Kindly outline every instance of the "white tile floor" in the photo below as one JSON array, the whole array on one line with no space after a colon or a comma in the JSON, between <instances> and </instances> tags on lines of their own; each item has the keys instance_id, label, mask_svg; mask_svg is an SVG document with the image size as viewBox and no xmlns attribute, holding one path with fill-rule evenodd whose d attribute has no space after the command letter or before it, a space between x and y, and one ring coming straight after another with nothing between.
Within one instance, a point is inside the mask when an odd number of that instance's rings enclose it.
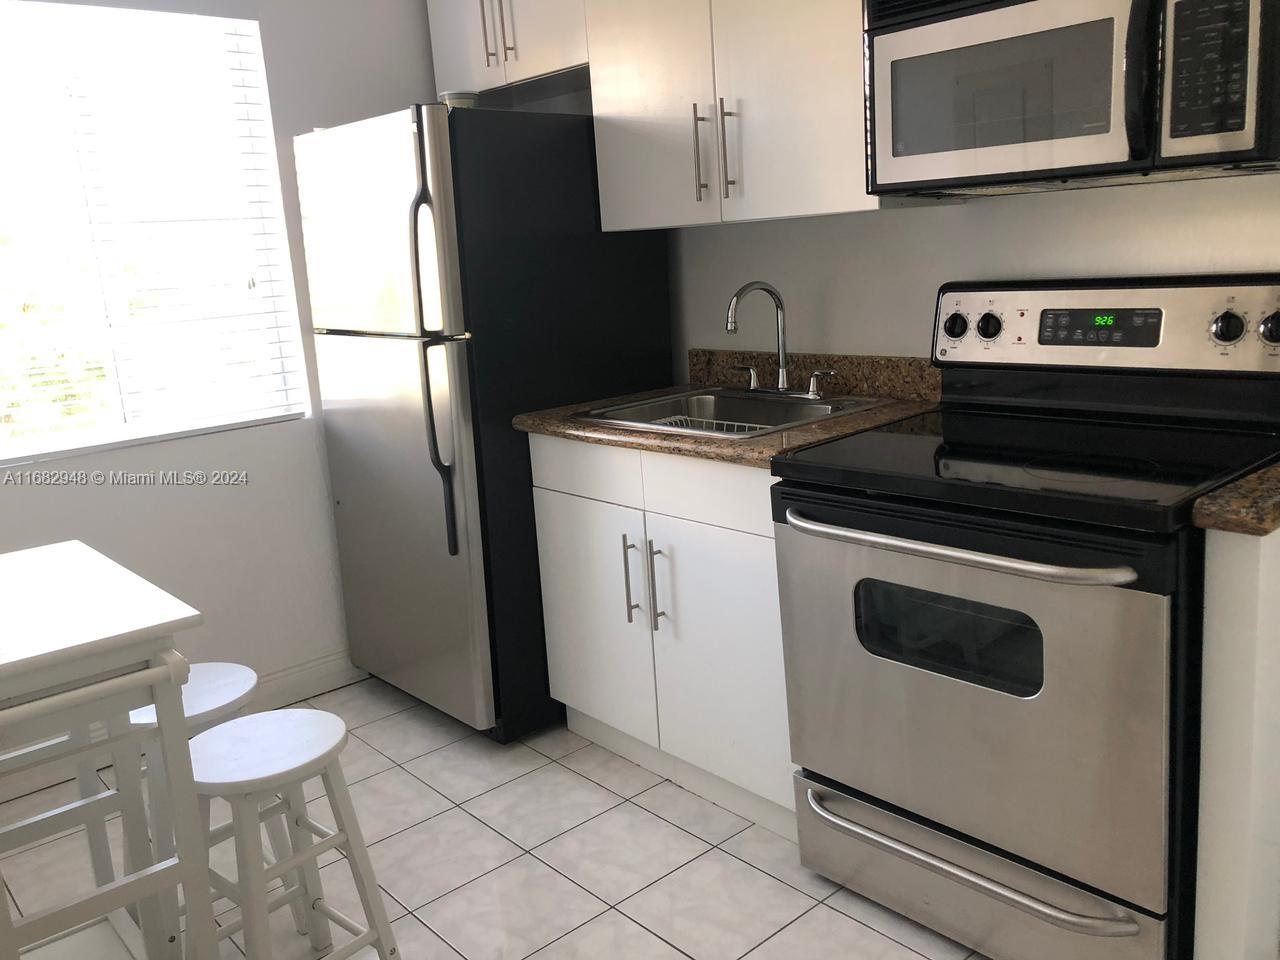
<instances>
[{"instance_id":1,"label":"white tile floor","mask_svg":"<svg viewBox=\"0 0 1280 960\"><path fill-rule=\"evenodd\" d=\"M795 845L562 728L545 732L503 747L375 679L313 698L309 703L345 717L353 732L342 759L403 960L738 960L982 960L980 956L801 867ZM83 831L0 858L0 869L17 910L31 912L61 901L91 882ZM322 872L327 897L341 911L360 916L348 865L331 853ZM296 934L287 910L272 915L276 960L314 960L307 939ZM34 807L69 802L75 786L63 785L0 805L0 824L20 819ZM307 785L312 815L325 822L330 814L317 783ZM238 937L224 943L225 960L240 959ZM225 923L237 915L224 900L218 920ZM224 851L214 852L224 870Z\"/></svg>"}]
</instances>

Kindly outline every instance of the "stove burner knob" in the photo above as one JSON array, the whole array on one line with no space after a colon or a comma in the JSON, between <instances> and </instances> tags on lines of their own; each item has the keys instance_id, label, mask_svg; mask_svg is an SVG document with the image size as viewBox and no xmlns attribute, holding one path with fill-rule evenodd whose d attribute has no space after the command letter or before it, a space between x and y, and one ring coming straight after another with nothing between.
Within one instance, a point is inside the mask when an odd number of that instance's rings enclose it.
<instances>
[{"instance_id":1,"label":"stove burner knob","mask_svg":"<svg viewBox=\"0 0 1280 960\"><path fill-rule=\"evenodd\" d=\"M986 313L979 320L977 324L977 331L980 338L988 341L993 340L999 336L1003 328L1003 323L1001 318L997 315L993 313Z\"/></svg>"},{"instance_id":2,"label":"stove burner knob","mask_svg":"<svg viewBox=\"0 0 1280 960\"><path fill-rule=\"evenodd\" d=\"M1262 339L1265 343L1273 345L1280 344L1280 310L1263 319L1260 325L1259 332Z\"/></svg>"},{"instance_id":3,"label":"stove burner knob","mask_svg":"<svg viewBox=\"0 0 1280 960\"><path fill-rule=\"evenodd\" d=\"M1215 318L1211 325L1211 334L1216 341L1222 344L1232 344L1240 340L1246 332L1246 324L1242 317L1235 312L1227 311Z\"/></svg>"},{"instance_id":4,"label":"stove burner knob","mask_svg":"<svg viewBox=\"0 0 1280 960\"><path fill-rule=\"evenodd\" d=\"M946 336L951 339L956 340L963 338L969 330L969 321L966 315L962 313L956 312L947 317L943 325L943 329ZM1280 322L1276 325L1280 328Z\"/></svg>"}]
</instances>

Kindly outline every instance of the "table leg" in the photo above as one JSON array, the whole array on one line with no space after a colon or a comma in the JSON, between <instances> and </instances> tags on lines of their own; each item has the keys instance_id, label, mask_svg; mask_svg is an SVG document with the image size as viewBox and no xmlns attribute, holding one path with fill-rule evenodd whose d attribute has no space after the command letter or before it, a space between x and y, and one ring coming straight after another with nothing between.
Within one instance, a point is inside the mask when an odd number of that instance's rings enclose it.
<instances>
[{"instance_id":1,"label":"table leg","mask_svg":"<svg viewBox=\"0 0 1280 960\"><path fill-rule=\"evenodd\" d=\"M120 802L124 844L124 871L126 875L134 874L156 862L151 840L142 790L142 750L134 741L112 750L112 759ZM138 918L149 958L159 960L165 956L169 948L168 935L163 921L159 896L149 896L138 903ZM113 737L127 734L131 729L128 715L110 719L108 726Z\"/></svg>"},{"instance_id":2,"label":"table leg","mask_svg":"<svg viewBox=\"0 0 1280 960\"><path fill-rule=\"evenodd\" d=\"M157 729L168 788L166 795L169 801L178 858L182 865L183 887L187 920L185 956L194 960L217 960L218 953L212 909L208 871L208 853L206 836L201 826L194 786L186 724L179 689L189 673L187 663L176 651L168 650L156 656L155 665L169 665L173 682L156 685L153 690L157 716Z\"/></svg>"}]
</instances>

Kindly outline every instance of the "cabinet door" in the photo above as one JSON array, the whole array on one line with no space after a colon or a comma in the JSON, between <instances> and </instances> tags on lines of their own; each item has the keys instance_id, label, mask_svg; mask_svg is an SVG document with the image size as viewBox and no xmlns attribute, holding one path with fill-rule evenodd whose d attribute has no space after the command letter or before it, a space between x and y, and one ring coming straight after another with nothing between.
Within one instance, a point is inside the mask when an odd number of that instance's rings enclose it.
<instances>
[{"instance_id":1,"label":"cabinet door","mask_svg":"<svg viewBox=\"0 0 1280 960\"><path fill-rule=\"evenodd\" d=\"M432 52L437 91L479 91L503 85L506 81L502 57L501 41L495 0L427 0Z\"/></svg>"},{"instance_id":2,"label":"cabinet door","mask_svg":"<svg viewBox=\"0 0 1280 960\"><path fill-rule=\"evenodd\" d=\"M727 179L718 183L725 221L833 213L877 208L879 202L867 194L862 25L862 3L857 0L713 0L716 88L728 115L716 114L722 129Z\"/></svg>"},{"instance_id":3,"label":"cabinet door","mask_svg":"<svg viewBox=\"0 0 1280 960\"><path fill-rule=\"evenodd\" d=\"M605 230L641 229L719 222L721 214L714 102L714 77L709 0L586 0L587 24L602 223Z\"/></svg>"},{"instance_id":4,"label":"cabinet door","mask_svg":"<svg viewBox=\"0 0 1280 960\"><path fill-rule=\"evenodd\" d=\"M537 488L534 496L551 696L650 745L658 745L653 659L644 555L644 516L642 511ZM628 614L627 585L635 608ZM636 549L623 550L623 535Z\"/></svg>"},{"instance_id":5,"label":"cabinet door","mask_svg":"<svg viewBox=\"0 0 1280 960\"><path fill-rule=\"evenodd\" d=\"M793 808L789 735L774 543L768 538L648 513L646 520L650 541L662 553L654 558L656 605L664 614L653 637L662 749L776 803Z\"/></svg>"},{"instance_id":6,"label":"cabinet door","mask_svg":"<svg viewBox=\"0 0 1280 960\"><path fill-rule=\"evenodd\" d=\"M495 0L499 13L500 38L503 42L506 82L511 83L587 63L587 47L584 0Z\"/></svg>"}]
</instances>

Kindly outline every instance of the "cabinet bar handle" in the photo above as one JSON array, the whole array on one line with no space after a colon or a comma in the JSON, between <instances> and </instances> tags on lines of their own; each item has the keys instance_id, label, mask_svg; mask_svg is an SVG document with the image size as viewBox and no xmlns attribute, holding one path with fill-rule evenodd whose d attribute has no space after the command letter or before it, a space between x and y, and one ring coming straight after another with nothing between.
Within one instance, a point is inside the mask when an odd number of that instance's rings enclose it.
<instances>
[{"instance_id":1,"label":"cabinet bar handle","mask_svg":"<svg viewBox=\"0 0 1280 960\"><path fill-rule=\"evenodd\" d=\"M698 124L704 122L709 122L709 118L699 115L698 105L695 101L692 106L693 118L693 142L695 186L695 198L697 202L704 202L703 192L709 189L709 185L705 182L703 177Z\"/></svg>"},{"instance_id":2,"label":"cabinet bar handle","mask_svg":"<svg viewBox=\"0 0 1280 960\"><path fill-rule=\"evenodd\" d=\"M624 584L626 604L626 615L628 624L634 623L634 611L640 608L640 604L633 602L628 554L630 550L639 550L638 546L629 542L628 536L624 533L622 537L622 558L624 574Z\"/></svg>"},{"instance_id":3,"label":"cabinet bar handle","mask_svg":"<svg viewBox=\"0 0 1280 960\"><path fill-rule=\"evenodd\" d=\"M504 62L508 61L508 53L515 54L516 48L514 44L509 44L508 39L505 12L505 4L506 0L497 0L500 28L501 32L502 56Z\"/></svg>"},{"instance_id":4,"label":"cabinet bar handle","mask_svg":"<svg viewBox=\"0 0 1280 960\"><path fill-rule=\"evenodd\" d=\"M722 96L719 100L721 160L722 178L722 193L723 199L730 199L730 185L737 185L736 179L730 179L728 173L728 163L726 118L740 116L737 112L726 110L725 101Z\"/></svg>"},{"instance_id":5,"label":"cabinet bar handle","mask_svg":"<svg viewBox=\"0 0 1280 960\"><path fill-rule=\"evenodd\" d=\"M655 560L657 556L664 555L663 551L655 548L652 539L647 540L648 548L648 556L647 567L650 591L651 613L651 629L656 633L660 630L659 619L668 616L666 612L659 609L657 594Z\"/></svg>"},{"instance_id":6,"label":"cabinet bar handle","mask_svg":"<svg viewBox=\"0 0 1280 960\"><path fill-rule=\"evenodd\" d=\"M487 12L486 7L488 0L479 0L480 13L482 29L482 39L485 57L485 66L489 67L492 61L496 61L498 54L489 49L489 29Z\"/></svg>"}]
</instances>

